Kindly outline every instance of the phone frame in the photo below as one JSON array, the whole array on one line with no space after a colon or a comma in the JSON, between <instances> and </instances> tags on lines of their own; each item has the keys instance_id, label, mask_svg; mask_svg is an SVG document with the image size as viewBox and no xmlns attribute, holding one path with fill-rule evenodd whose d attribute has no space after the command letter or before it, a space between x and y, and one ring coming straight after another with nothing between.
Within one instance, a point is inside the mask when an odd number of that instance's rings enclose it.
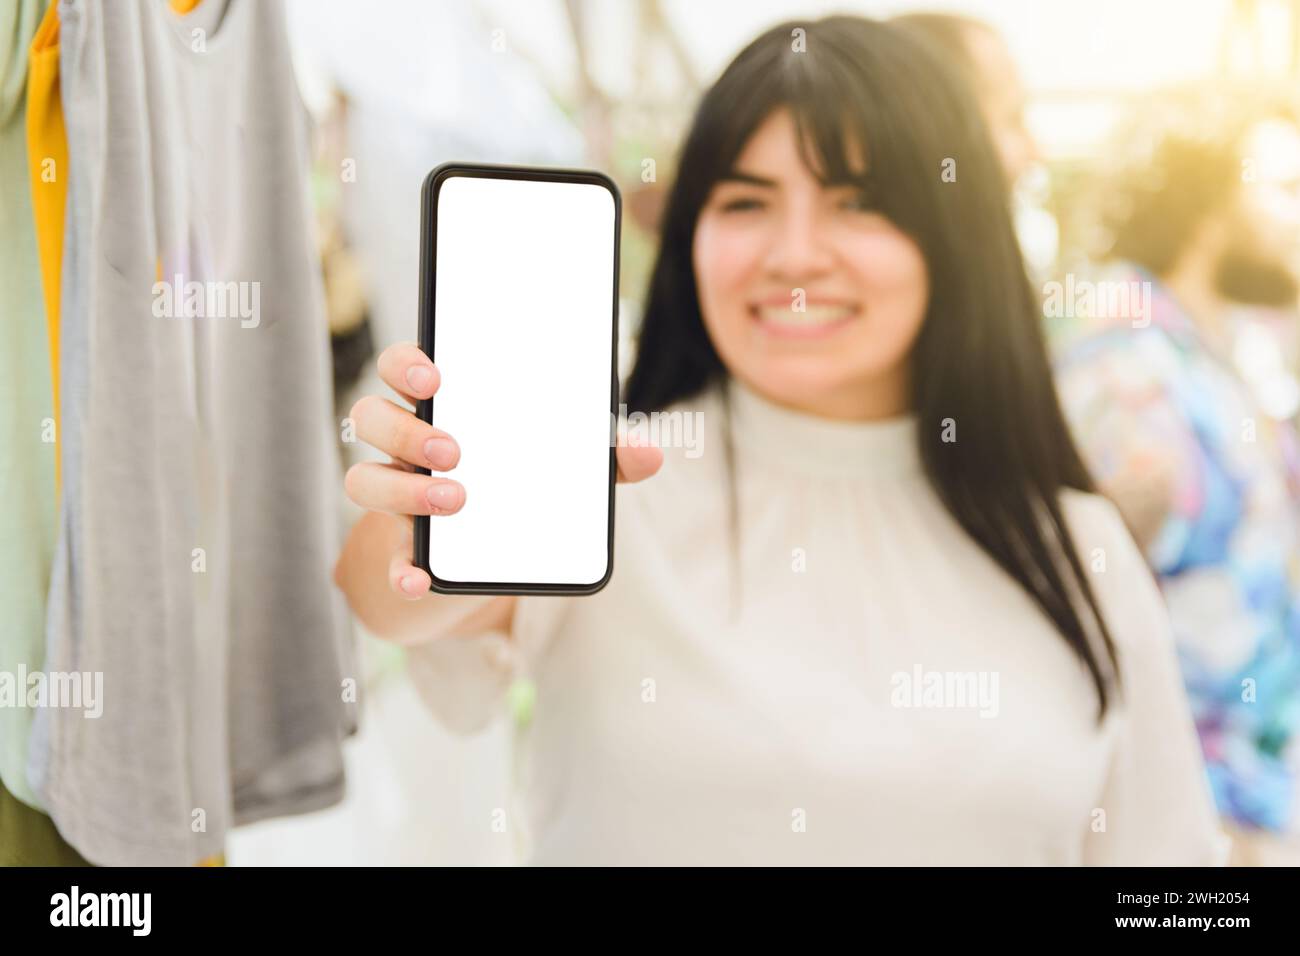
<instances>
[{"instance_id":1,"label":"phone frame","mask_svg":"<svg viewBox=\"0 0 1300 956\"><path fill-rule=\"evenodd\" d=\"M594 170L479 163L453 161L440 164L425 177L421 193L421 231L419 313L419 347L434 361L438 197L443 183L454 177L466 177L599 185L609 191L614 203L614 235L611 315L611 385L610 404L611 424L617 420L619 393L618 370L618 320L621 218L621 194L611 177ZM432 591L445 594L554 595L587 595L600 591L612 578L614 557L615 488L617 473L616 450L612 425L609 458L608 522L606 572L600 580L589 585L447 581L435 576L429 565L429 539L431 515L414 515L414 564L430 575ZM424 423L432 424L433 398L418 400L417 415ZM418 474L431 475L431 468L417 467Z\"/></svg>"}]
</instances>

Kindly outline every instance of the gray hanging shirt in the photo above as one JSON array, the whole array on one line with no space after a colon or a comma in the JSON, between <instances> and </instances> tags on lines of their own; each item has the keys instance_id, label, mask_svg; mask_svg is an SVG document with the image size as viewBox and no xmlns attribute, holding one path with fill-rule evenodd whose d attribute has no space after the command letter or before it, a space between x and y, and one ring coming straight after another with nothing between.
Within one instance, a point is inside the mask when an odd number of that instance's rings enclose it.
<instances>
[{"instance_id":1,"label":"gray hanging shirt","mask_svg":"<svg viewBox=\"0 0 1300 956\"><path fill-rule=\"evenodd\" d=\"M99 717L77 708L45 707L37 716L28 773L64 837L95 864L184 866L221 851L230 826L330 806L343 795L342 738L355 729L355 709L343 687L355 675L347 615L329 574L338 546L339 464L333 431L327 335L308 194L308 129L292 70L281 4L243 0L206 0L188 15L174 14L163 0L61 0L61 83L71 162L64 272L61 366L65 487L47 623L48 669L103 678Z\"/></svg>"}]
</instances>

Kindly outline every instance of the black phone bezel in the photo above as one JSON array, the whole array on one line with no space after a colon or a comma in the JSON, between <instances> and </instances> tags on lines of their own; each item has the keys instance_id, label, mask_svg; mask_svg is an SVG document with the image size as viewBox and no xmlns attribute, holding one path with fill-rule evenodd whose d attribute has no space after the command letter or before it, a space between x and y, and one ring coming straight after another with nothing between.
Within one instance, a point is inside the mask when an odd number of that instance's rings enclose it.
<instances>
[{"instance_id":1,"label":"black phone bezel","mask_svg":"<svg viewBox=\"0 0 1300 956\"><path fill-rule=\"evenodd\" d=\"M451 161L440 164L425 177L421 192L421 226L419 316L419 346L434 362L437 229L437 202L442 183L456 176L600 185L609 191L614 203L614 246L611 314L611 423L617 420L619 394L618 373L618 316L621 216L621 194L611 177L594 170ZM414 516L414 564L430 575L432 591L445 594L554 595L587 595L600 591L612 578L614 557L615 488L617 472L616 447L611 439L609 459L608 520L606 572L600 580L589 585L504 582L458 582L439 579L429 567L430 515ZM417 404L417 416L432 425L433 399L422 399ZM417 473L431 475L431 469L419 467Z\"/></svg>"}]
</instances>

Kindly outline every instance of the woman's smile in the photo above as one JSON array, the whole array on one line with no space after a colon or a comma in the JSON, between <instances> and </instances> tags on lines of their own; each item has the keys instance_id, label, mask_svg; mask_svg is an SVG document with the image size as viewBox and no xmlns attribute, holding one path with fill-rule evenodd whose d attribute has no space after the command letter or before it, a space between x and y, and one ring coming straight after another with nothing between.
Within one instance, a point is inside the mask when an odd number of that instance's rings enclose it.
<instances>
[{"instance_id":1,"label":"woman's smile","mask_svg":"<svg viewBox=\"0 0 1300 956\"><path fill-rule=\"evenodd\" d=\"M823 339L831 337L856 320L862 312L856 303L841 301L807 301L802 310L795 308L788 299L778 304L767 302L750 303L748 310L752 322L764 334L783 339Z\"/></svg>"}]
</instances>

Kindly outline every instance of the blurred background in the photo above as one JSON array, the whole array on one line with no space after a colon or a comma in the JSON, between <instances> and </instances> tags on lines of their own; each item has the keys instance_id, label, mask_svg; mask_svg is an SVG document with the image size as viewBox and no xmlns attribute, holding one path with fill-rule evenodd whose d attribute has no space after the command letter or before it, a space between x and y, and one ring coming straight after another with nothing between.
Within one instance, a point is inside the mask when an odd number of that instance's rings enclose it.
<instances>
[{"instance_id":1,"label":"blurred background","mask_svg":"<svg viewBox=\"0 0 1300 956\"><path fill-rule=\"evenodd\" d=\"M1136 148L1153 103L1174 91L1208 89L1227 107L1300 92L1300 0L968 0L960 3L637 0L391 0L362 4L340 0L293 0L289 10L296 71L317 131L315 189L334 349L338 419L361 392L382 389L372 373L374 352L391 342L416 338L420 185L429 168L452 159L597 167L618 180L625 202L621 291L624 371L655 246L655 227L664 189L672 180L675 151L700 92L747 41L774 23L843 11L885 17L912 12L952 12L983 21L1001 34L1024 96L1008 84L1009 123L1022 123L1034 146L1015 176L1015 216L1031 275L1040 281L1083 266L1099 239L1097 181ZM361 634L367 664L361 730L347 745L349 791L345 803L327 812L240 829L228 847L230 864L512 863L520 849L491 827L494 809L512 805L512 737L530 718L529 686L516 686L511 711L483 735L467 739L449 735L425 710L405 676L401 652ZM1273 310L1244 325L1234 346L1244 377L1258 384L1271 416L1292 420L1300 403L1295 374L1295 316ZM344 444L345 465L365 454L357 444Z\"/></svg>"}]
</instances>

